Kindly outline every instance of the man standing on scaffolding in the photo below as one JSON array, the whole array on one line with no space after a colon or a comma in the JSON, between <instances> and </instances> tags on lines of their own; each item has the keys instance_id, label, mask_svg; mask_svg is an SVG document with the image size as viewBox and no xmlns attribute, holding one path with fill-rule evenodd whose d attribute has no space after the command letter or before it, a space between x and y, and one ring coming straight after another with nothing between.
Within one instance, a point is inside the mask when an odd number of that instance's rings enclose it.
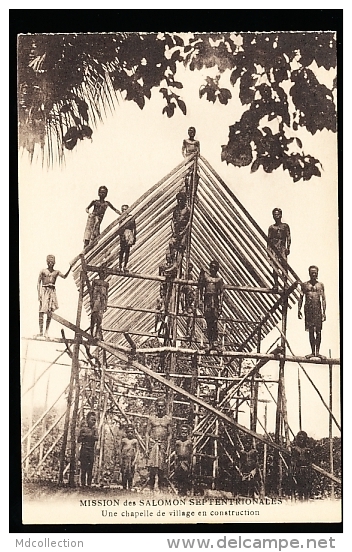
<instances>
[{"instance_id":1,"label":"man standing on scaffolding","mask_svg":"<svg viewBox=\"0 0 352 552\"><path fill-rule=\"evenodd\" d=\"M319 353L320 349L321 339L322 324L326 319L326 302L324 286L323 283L317 281L318 273L318 266L310 266L309 269L310 280L301 284L301 293L298 304L298 318L302 320L302 310L303 298L305 298L304 315L305 313L305 328L309 333L309 338L312 354L307 356L307 358L316 357L322 357Z\"/></svg>"},{"instance_id":2,"label":"man standing on scaffolding","mask_svg":"<svg viewBox=\"0 0 352 552\"><path fill-rule=\"evenodd\" d=\"M222 309L224 284L222 278L217 275L219 268L219 263L214 260L209 263L209 273L202 269L199 276L198 287L200 293L200 297L204 302L204 315L207 325L207 333L209 344L209 350L218 347L218 319L221 314Z\"/></svg>"},{"instance_id":3,"label":"man standing on scaffolding","mask_svg":"<svg viewBox=\"0 0 352 552\"><path fill-rule=\"evenodd\" d=\"M98 277L92 281L91 313L91 321L90 328L92 336L102 340L102 324L104 312L107 310L108 295L109 283L105 281L106 275L106 266L104 263L99 271Z\"/></svg>"},{"instance_id":4,"label":"man standing on scaffolding","mask_svg":"<svg viewBox=\"0 0 352 552\"><path fill-rule=\"evenodd\" d=\"M62 274L59 270L54 270L55 260L55 255L47 255L47 268L40 271L37 286L39 306L39 329L40 333L36 337L43 337L44 313L47 317L46 322L45 338L48 338L48 333L51 320L52 312L58 309L58 304L55 287L57 276L66 279L71 269L71 265L66 273Z\"/></svg>"},{"instance_id":5,"label":"man standing on scaffolding","mask_svg":"<svg viewBox=\"0 0 352 552\"><path fill-rule=\"evenodd\" d=\"M272 212L274 223L269 227L268 231L267 248L268 250L277 262L277 263L270 257L270 262L273 268L273 278L274 282L273 291L278 292L278 282L280 270L278 267L278 262L285 271L287 271L287 257L290 253L291 239L290 228L288 224L281 221L282 217L282 210L279 208L274 208ZM286 277L283 273L283 279L286 283Z\"/></svg>"},{"instance_id":6,"label":"man standing on scaffolding","mask_svg":"<svg viewBox=\"0 0 352 552\"><path fill-rule=\"evenodd\" d=\"M177 204L173 212L171 224L172 235L169 243L170 253L173 261L175 261L177 256L177 252L183 253L186 247L187 239L187 233L190 223L190 210L187 204L187 197L185 191L181 191L176 194Z\"/></svg>"}]
</instances>

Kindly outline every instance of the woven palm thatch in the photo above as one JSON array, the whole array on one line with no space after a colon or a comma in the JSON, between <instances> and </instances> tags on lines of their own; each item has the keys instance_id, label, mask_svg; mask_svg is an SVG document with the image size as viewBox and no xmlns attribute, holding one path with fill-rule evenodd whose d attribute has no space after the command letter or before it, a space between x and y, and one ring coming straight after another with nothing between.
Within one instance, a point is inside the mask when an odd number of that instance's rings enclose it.
<instances>
[{"instance_id":1,"label":"woven palm thatch","mask_svg":"<svg viewBox=\"0 0 352 552\"><path fill-rule=\"evenodd\" d=\"M225 289L222 318L220 329L224 335L225 349L250 351L256 346L258 326L261 322L261 337L266 336L281 317L281 307L280 294L272 294L272 261L268 256L265 234L232 192L203 157L196 158L192 156L187 158L159 182L144 194L124 213L105 229L95 242L84 251L85 264L98 267L105 261L110 269L117 269L120 243L119 236L129 215L135 218L137 226L137 243L132 247L129 266L132 276L110 274L107 278L109 285L108 308L104 317L104 340L112 343L127 345L123 332L130 332L137 346L154 334L155 313L146 311L155 310L160 287L160 281L144 279L148 276L158 277L160 265L164 264L171 232L170 224L178 190L184 189L184 179L197 163L198 183L190 232L191 236L190 259L193 265L193 278L197 280L201 268L207 267L212 259L218 260L220 265L219 274L224 279ZM289 295L289 307L298 299L294 284L300 280L289 265L287 271L287 285L292 291ZM195 347L204 336L202 315L199 310L195 326ZM73 272L76 284L80 285L81 258L77 257L73 262ZM181 340L185 333L186 323L181 313L178 319L178 336ZM89 315L90 311L89 293L85 285L84 305ZM87 272L90 281L96 277L96 272Z\"/></svg>"}]
</instances>

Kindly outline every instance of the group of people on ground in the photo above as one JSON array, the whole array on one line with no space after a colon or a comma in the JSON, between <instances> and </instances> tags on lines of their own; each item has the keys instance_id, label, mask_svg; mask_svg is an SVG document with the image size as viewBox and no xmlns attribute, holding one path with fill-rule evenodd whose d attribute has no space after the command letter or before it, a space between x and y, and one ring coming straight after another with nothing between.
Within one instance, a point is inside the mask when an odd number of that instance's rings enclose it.
<instances>
[{"instance_id":1,"label":"group of people on ground","mask_svg":"<svg viewBox=\"0 0 352 552\"><path fill-rule=\"evenodd\" d=\"M170 485L170 481L168 477L169 467L169 458L174 455L174 465L173 482L176 486L179 494L184 496L190 493L192 488L192 470L193 448L192 439L188 424L181 424L178 436L174 443L172 452L173 429L172 416L166 412L166 400L161 396L155 402L155 414L151 414L148 419L145 437L145 452L149 474L147 483L151 492L157 488L161 491L167 491ZM292 482L291 489L292 495L306 500L310 497L312 484L312 453L307 432L300 430L292 443L291 452L290 473ZM263 483L258 451L254 448L240 450L237 468L239 478L237 491L240 495L250 497L261 496ZM98 432L96 426L96 415L92 411L87 414L79 433L78 440L81 445L79 456L80 464L80 479L82 488L92 484L95 445L98 440ZM134 486L134 477L140 449L133 424L128 424L125 429L125 435L121 438L120 451L120 465L122 488L127 491L131 491Z\"/></svg>"},{"instance_id":2,"label":"group of people on ground","mask_svg":"<svg viewBox=\"0 0 352 552\"><path fill-rule=\"evenodd\" d=\"M166 401L162 396L156 400L155 409L155 414L151 414L148 419L145 438L145 451L149 473L148 484L150 490L154 491L156 484L160 490L165 490L169 487L168 470L168 461L170 453L173 434L172 425L172 416L166 413ZM175 461L174 479L180 494L187 494L191 489L191 469L193 445L189 433L189 428L187 424L182 424L179 430L179 436L174 445ZM81 445L79 455L80 464L81 486L90 486L92 482L92 473L94 461L94 452L95 444L98 440L98 434L96 426L96 415L92 411L87 414L79 433L78 440ZM133 425L128 424L125 429L125 436L121 438L120 453L120 465L122 486L125 491L133 488L136 464L139 453L139 446Z\"/></svg>"}]
</instances>

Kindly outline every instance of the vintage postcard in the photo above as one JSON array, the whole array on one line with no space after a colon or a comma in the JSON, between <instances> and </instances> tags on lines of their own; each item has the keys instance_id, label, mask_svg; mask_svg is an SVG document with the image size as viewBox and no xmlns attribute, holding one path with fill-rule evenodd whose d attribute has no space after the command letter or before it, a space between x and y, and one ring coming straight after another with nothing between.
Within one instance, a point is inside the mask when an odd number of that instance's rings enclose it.
<instances>
[{"instance_id":1,"label":"vintage postcard","mask_svg":"<svg viewBox=\"0 0 352 552\"><path fill-rule=\"evenodd\" d=\"M100 524L341 522L341 445L336 37L335 31L284 32L28 34L18 35L18 77L22 476L23 524Z\"/></svg>"}]
</instances>

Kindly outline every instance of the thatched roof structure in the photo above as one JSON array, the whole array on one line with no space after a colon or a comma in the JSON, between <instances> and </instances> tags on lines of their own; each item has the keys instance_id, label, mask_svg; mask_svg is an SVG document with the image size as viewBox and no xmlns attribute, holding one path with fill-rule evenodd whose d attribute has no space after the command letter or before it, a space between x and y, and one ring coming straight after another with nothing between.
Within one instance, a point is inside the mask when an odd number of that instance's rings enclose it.
<instances>
[{"instance_id":1,"label":"thatched roof structure","mask_svg":"<svg viewBox=\"0 0 352 552\"><path fill-rule=\"evenodd\" d=\"M194 279L197 279L201 268L207 267L211 259L219 260L220 267L219 274L223 279L226 287L220 328L225 334L225 347L229 349L249 351L256 345L258 325L261 321L261 338L265 336L281 318L281 295L272 293L272 268L266 245L266 235L228 187L201 155L197 160L199 180L192 221L190 259L193 265ZM148 334L154 334L155 313L146 311L154 311L159 293L159 266L165 263L165 255L171 234L170 224L173 210L176 204L176 193L184 187L184 177L192 168L195 160L192 156L187 158L158 183L145 193L124 213L105 229L94 243L84 250L85 264L98 267L105 261L110 269L117 269L120 242L119 235L128 216L133 215L137 225L137 240L131 251L129 266L131 276L112 274L108 275L109 289L108 308L103 321L104 341L127 345L122 331L130 331L137 346L144 342ZM287 283L290 288L289 307L296 301L295 282L300 281L292 268L288 267ZM203 334L203 319L198 311L195 334L196 347ZM74 260L73 273L78 287L82 260L78 257ZM185 319L180 315L178 325L178 336L185 335ZM85 285L84 306L89 314L90 310L89 296ZM90 280L96 277L96 272L87 272ZM144 279L144 275L154 277L155 280Z\"/></svg>"}]
</instances>

